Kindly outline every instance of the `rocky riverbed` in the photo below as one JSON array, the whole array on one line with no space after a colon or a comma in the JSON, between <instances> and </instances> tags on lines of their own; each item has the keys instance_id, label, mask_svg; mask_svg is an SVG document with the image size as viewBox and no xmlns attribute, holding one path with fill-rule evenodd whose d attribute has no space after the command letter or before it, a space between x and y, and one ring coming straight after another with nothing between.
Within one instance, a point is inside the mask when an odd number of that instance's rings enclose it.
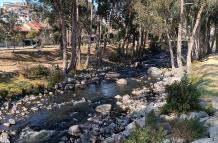
<instances>
[{"instance_id":1,"label":"rocky riverbed","mask_svg":"<svg viewBox=\"0 0 218 143\"><path fill-rule=\"evenodd\" d=\"M1 123L0 127L1 133L0 138L0 142L29 142L33 143L44 142L97 142L119 142L126 138L135 128L138 125L143 128L144 124L144 120L149 112L158 110L165 102L166 93L165 92L165 86L175 81L180 80L180 77L168 69L160 69L152 66L170 63L163 59L167 56L158 56L151 61L146 61L132 65L132 69L124 70L117 72L107 68L100 69L97 73L81 73L73 78L69 78L63 83L57 85L54 91L45 91L37 96L32 95L24 97L17 101L9 102L5 102L1 107ZM69 91L70 95L69 97L66 90L76 90L77 92ZM134 76L138 77L133 79L132 78ZM140 69L136 69L139 65ZM103 99L102 95L106 95ZM93 96L95 98L88 98Z\"/></svg>"}]
</instances>

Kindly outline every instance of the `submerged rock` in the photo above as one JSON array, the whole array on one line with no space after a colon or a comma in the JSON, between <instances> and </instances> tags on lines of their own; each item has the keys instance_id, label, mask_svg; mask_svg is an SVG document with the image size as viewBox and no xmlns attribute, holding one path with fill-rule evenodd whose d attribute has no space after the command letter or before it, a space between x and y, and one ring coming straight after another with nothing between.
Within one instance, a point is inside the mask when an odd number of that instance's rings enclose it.
<instances>
[{"instance_id":1,"label":"submerged rock","mask_svg":"<svg viewBox=\"0 0 218 143\"><path fill-rule=\"evenodd\" d=\"M103 115L111 113L110 112L112 107L111 104L105 104L97 106L95 110L97 110L95 111Z\"/></svg>"},{"instance_id":2,"label":"submerged rock","mask_svg":"<svg viewBox=\"0 0 218 143\"><path fill-rule=\"evenodd\" d=\"M127 83L128 83L126 79L120 79L115 82L119 85L127 85Z\"/></svg>"}]
</instances>

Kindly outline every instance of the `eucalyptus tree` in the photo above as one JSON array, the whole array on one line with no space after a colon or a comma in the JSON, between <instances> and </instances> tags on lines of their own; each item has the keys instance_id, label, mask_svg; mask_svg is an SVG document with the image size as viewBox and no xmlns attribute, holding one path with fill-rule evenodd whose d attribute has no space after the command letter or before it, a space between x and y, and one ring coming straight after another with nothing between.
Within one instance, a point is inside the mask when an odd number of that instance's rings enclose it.
<instances>
[{"instance_id":1,"label":"eucalyptus tree","mask_svg":"<svg viewBox=\"0 0 218 143\"><path fill-rule=\"evenodd\" d=\"M190 1L190 2L185 4L185 6L188 5L187 7L192 9L192 13L188 13L186 14L191 14L192 20L188 21L189 23L188 24L190 28L186 30L188 30L188 49L186 63L186 71L189 73L191 69L192 57L193 48L195 45L195 43L197 31L199 28L202 22L205 18L204 14L209 15L207 14L211 12L210 9L211 7L217 4L217 0L200 0L196 1Z\"/></svg>"},{"instance_id":2,"label":"eucalyptus tree","mask_svg":"<svg viewBox=\"0 0 218 143\"><path fill-rule=\"evenodd\" d=\"M0 24L1 34L3 34L3 37L5 40L6 47L8 48L8 40L12 41L14 46L14 48L15 50L15 43L17 38L19 38L18 34L18 30L19 24L17 23L18 17L15 13L11 12L4 12L6 13L2 13L0 19ZM14 49L13 51L14 53Z\"/></svg>"},{"instance_id":3,"label":"eucalyptus tree","mask_svg":"<svg viewBox=\"0 0 218 143\"><path fill-rule=\"evenodd\" d=\"M87 2L89 3L90 2L90 20L89 35L89 41L87 55L86 63L86 67L88 67L90 62L90 56L92 44L92 40L93 30L93 12L94 4L94 0L92 0Z\"/></svg>"}]
</instances>

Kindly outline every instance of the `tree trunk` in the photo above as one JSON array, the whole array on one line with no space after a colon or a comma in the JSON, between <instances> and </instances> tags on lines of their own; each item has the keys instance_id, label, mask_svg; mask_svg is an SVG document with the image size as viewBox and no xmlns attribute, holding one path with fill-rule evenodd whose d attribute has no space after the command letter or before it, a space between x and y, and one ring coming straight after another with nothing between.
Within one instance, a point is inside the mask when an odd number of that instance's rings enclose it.
<instances>
[{"instance_id":1,"label":"tree trunk","mask_svg":"<svg viewBox=\"0 0 218 143\"><path fill-rule=\"evenodd\" d=\"M184 22L184 0L180 0L180 18L178 30L178 34L177 47L177 59L178 67L181 71L183 66L182 61L182 34L183 26L182 26Z\"/></svg>"},{"instance_id":2,"label":"tree trunk","mask_svg":"<svg viewBox=\"0 0 218 143\"><path fill-rule=\"evenodd\" d=\"M66 32L65 21L62 16L61 18L60 16L61 33L62 37L61 35L62 38L61 38L63 49L63 70L66 75L67 67L67 63L68 65L67 58L67 41Z\"/></svg>"},{"instance_id":3,"label":"tree trunk","mask_svg":"<svg viewBox=\"0 0 218 143\"><path fill-rule=\"evenodd\" d=\"M191 60L192 56L192 51L194 44L196 32L199 27L201 19L202 14L204 7L203 5L202 5L199 10L197 16L195 24L190 37L189 38L188 48L187 59L187 66L186 64L187 68L187 73L189 73L191 69L191 65L192 59Z\"/></svg>"},{"instance_id":4,"label":"tree trunk","mask_svg":"<svg viewBox=\"0 0 218 143\"><path fill-rule=\"evenodd\" d=\"M67 72L68 73L73 70L75 70L76 66L76 55L77 45L78 35L77 37L78 32L77 29L78 31L77 22L77 12L78 0L76 0L72 2L72 24L71 22L72 26L71 33L72 33L71 40L72 41L71 44L71 56L70 63L68 67Z\"/></svg>"},{"instance_id":5,"label":"tree trunk","mask_svg":"<svg viewBox=\"0 0 218 143\"><path fill-rule=\"evenodd\" d=\"M211 39L210 32L211 30L209 17L207 17L206 19L205 30L206 30L205 33L206 31L205 37L206 35L205 40L205 46L206 50L205 48L206 52L205 50L205 57L207 53L207 55L208 55L212 53L212 50L210 48L210 37Z\"/></svg>"},{"instance_id":6,"label":"tree trunk","mask_svg":"<svg viewBox=\"0 0 218 143\"><path fill-rule=\"evenodd\" d=\"M218 24L217 22L216 27L215 33L216 32L215 36L216 38L215 37L216 41L216 48L215 52L218 53Z\"/></svg>"},{"instance_id":7,"label":"tree trunk","mask_svg":"<svg viewBox=\"0 0 218 143\"><path fill-rule=\"evenodd\" d=\"M168 26L166 20L165 20L166 34L167 39L170 53L171 63L171 68L174 69L175 69L174 55L173 50L173 46L171 41L170 34L169 30L167 26Z\"/></svg>"},{"instance_id":8,"label":"tree trunk","mask_svg":"<svg viewBox=\"0 0 218 143\"><path fill-rule=\"evenodd\" d=\"M76 52L77 56L77 63L80 67L81 63L81 46L83 29L82 30L82 31L80 31L79 18L79 11L78 6L76 7L77 11L77 38L78 36L77 43L78 41L77 48L77 54Z\"/></svg>"},{"instance_id":9,"label":"tree trunk","mask_svg":"<svg viewBox=\"0 0 218 143\"><path fill-rule=\"evenodd\" d=\"M99 66L101 61L100 60L101 48L100 50L101 46L101 29L102 31L101 24L102 20L99 16L98 28L97 32L97 36L96 51L96 57L97 65Z\"/></svg>"},{"instance_id":10,"label":"tree trunk","mask_svg":"<svg viewBox=\"0 0 218 143\"><path fill-rule=\"evenodd\" d=\"M60 59L64 60L63 59L63 46L62 33L59 39L60 48L59 46L60 52Z\"/></svg>"},{"instance_id":11,"label":"tree trunk","mask_svg":"<svg viewBox=\"0 0 218 143\"><path fill-rule=\"evenodd\" d=\"M139 28L139 33L138 46L137 53L139 53L140 55L140 51L142 44L142 29L141 24Z\"/></svg>"},{"instance_id":12,"label":"tree trunk","mask_svg":"<svg viewBox=\"0 0 218 143\"><path fill-rule=\"evenodd\" d=\"M89 41L88 50L86 63L86 67L88 67L90 62L90 54L91 50L92 38L92 34L93 20L93 0L92 1L91 6L90 21L90 26Z\"/></svg>"}]
</instances>

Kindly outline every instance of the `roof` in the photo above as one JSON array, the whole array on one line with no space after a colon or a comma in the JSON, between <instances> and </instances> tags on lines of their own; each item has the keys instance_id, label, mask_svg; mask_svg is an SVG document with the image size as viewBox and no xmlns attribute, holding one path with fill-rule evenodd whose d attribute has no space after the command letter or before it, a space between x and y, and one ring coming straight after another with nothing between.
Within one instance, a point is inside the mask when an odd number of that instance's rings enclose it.
<instances>
[{"instance_id":1,"label":"roof","mask_svg":"<svg viewBox=\"0 0 218 143\"><path fill-rule=\"evenodd\" d=\"M19 31L26 32L39 32L39 30L41 30L43 28L49 27L47 25L36 21L30 21L32 22L24 23L19 29Z\"/></svg>"}]
</instances>

